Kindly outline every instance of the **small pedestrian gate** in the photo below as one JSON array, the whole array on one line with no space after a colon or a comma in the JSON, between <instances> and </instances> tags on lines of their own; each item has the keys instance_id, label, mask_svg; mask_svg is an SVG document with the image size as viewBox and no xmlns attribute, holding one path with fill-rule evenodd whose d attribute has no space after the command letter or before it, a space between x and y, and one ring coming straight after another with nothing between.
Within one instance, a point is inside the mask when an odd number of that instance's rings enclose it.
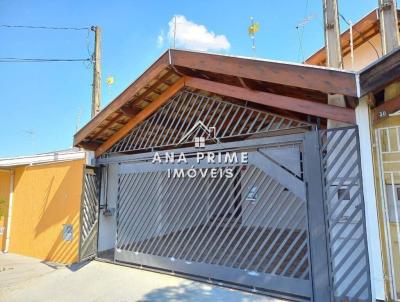
<instances>
[{"instance_id":1,"label":"small pedestrian gate","mask_svg":"<svg viewBox=\"0 0 400 302\"><path fill-rule=\"evenodd\" d=\"M80 262L96 256L97 250L98 219L99 203L99 178L96 174L96 169L92 167L85 167L84 174L83 189L83 193L81 207L81 220L80 245L79 256Z\"/></svg>"}]
</instances>

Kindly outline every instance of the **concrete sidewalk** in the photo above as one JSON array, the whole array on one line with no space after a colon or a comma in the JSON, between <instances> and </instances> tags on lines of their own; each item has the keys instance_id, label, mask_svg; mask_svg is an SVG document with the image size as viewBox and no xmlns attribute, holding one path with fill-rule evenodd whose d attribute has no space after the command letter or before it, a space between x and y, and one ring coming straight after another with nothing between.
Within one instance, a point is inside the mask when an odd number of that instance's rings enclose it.
<instances>
[{"instance_id":1,"label":"concrete sidewalk","mask_svg":"<svg viewBox=\"0 0 400 302\"><path fill-rule=\"evenodd\" d=\"M84 265L75 265L71 267L62 266L49 263L45 263L35 259L11 254L0 254L0 301L39 301L71 301L75 302L86 301L194 301L204 302L227 301L231 302L240 301L254 301L277 302L281 300L266 297L192 281L181 278L122 266L96 261L89 262Z\"/></svg>"}]
</instances>

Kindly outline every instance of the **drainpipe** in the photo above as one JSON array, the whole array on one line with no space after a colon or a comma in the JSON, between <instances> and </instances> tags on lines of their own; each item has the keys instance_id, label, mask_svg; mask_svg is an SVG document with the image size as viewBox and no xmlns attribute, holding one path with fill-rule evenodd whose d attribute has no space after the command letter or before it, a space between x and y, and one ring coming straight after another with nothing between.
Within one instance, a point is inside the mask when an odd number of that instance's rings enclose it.
<instances>
[{"instance_id":1,"label":"drainpipe","mask_svg":"<svg viewBox=\"0 0 400 302\"><path fill-rule=\"evenodd\" d=\"M14 179L15 173L13 169L12 171L11 169L10 174L9 201L8 214L6 232L6 236L5 247L4 252L7 253L9 249L10 237L11 230L12 214L13 203L14 185Z\"/></svg>"}]
</instances>

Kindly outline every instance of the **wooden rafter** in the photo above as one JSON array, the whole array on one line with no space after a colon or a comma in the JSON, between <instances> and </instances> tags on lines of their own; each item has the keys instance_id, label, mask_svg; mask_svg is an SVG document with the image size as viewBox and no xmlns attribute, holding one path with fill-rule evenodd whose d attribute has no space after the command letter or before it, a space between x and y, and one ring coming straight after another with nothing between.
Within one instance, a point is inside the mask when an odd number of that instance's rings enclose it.
<instances>
[{"instance_id":1,"label":"wooden rafter","mask_svg":"<svg viewBox=\"0 0 400 302\"><path fill-rule=\"evenodd\" d=\"M126 89L112 102L108 105L85 126L79 131L75 134L74 139L74 145L78 145L96 129L101 124L113 113L118 110L127 103L132 100L133 97L153 79L169 66L168 61L168 57L164 54L160 59L155 62L149 69L132 84Z\"/></svg>"},{"instance_id":2,"label":"wooden rafter","mask_svg":"<svg viewBox=\"0 0 400 302\"><path fill-rule=\"evenodd\" d=\"M101 146L97 148L95 153L96 157L100 156L105 152L128 133L132 129L143 121L163 105L175 94L184 87L184 78L182 78L171 86L161 95L141 111L131 119L119 130L114 134L105 142Z\"/></svg>"},{"instance_id":3,"label":"wooden rafter","mask_svg":"<svg viewBox=\"0 0 400 302\"><path fill-rule=\"evenodd\" d=\"M91 138L91 140L95 140L97 138L107 129L117 121L121 116L120 112L119 114L118 112L117 115L106 123L106 125L99 129Z\"/></svg>"},{"instance_id":4,"label":"wooden rafter","mask_svg":"<svg viewBox=\"0 0 400 302\"><path fill-rule=\"evenodd\" d=\"M147 98L150 93L154 92L155 89L161 84L165 84L164 81L170 77L172 72L169 70L166 74L160 77L153 85L146 87L146 91L135 99L133 103L133 105L137 104L141 101L144 101L151 102L151 98Z\"/></svg>"},{"instance_id":5,"label":"wooden rafter","mask_svg":"<svg viewBox=\"0 0 400 302\"><path fill-rule=\"evenodd\" d=\"M355 124L355 113L353 109L339 107L325 104L317 103L307 100L273 94L265 92L257 91L235 86L219 83L198 78L189 77L185 77L185 84L186 86L211 92L221 95L237 98L250 101L264 105L312 115L331 119L347 123Z\"/></svg>"}]
</instances>

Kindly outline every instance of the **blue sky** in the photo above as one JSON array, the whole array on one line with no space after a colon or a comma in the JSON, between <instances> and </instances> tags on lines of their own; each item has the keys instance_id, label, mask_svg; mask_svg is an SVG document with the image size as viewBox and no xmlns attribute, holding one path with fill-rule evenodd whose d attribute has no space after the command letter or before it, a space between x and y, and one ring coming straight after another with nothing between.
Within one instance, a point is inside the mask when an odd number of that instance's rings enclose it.
<instances>
[{"instance_id":1,"label":"blue sky","mask_svg":"<svg viewBox=\"0 0 400 302\"><path fill-rule=\"evenodd\" d=\"M46 1L42 0L0 0L0 24L75 27L98 25L102 28L102 63L103 71L102 108L125 88L171 45L169 24L174 15L178 15L177 46L188 48L195 48L234 55L254 56L247 32L251 15L261 25L256 37L256 55L263 58L296 62L302 61L296 25L308 16L311 20L304 28L302 41L304 58L323 46L324 38L322 24L322 0L294 0L288 1L258 0L248 1L216 0L189 1L179 0L137 1L119 0L113 1L71 0ZM0 105L1 110L0 145L0 157L23 155L64 149L72 146L72 138L78 124L82 126L89 121L90 113L92 70L85 62L61 63L0 63ZM0 57L43 58L86 58L93 48L93 34L86 31L55 31L0 28ZM344 16L354 22L376 7L378 0L339 0L339 9ZM108 75L114 76L115 82L110 88L104 83ZM347 29L342 23L342 30Z\"/></svg>"}]
</instances>

